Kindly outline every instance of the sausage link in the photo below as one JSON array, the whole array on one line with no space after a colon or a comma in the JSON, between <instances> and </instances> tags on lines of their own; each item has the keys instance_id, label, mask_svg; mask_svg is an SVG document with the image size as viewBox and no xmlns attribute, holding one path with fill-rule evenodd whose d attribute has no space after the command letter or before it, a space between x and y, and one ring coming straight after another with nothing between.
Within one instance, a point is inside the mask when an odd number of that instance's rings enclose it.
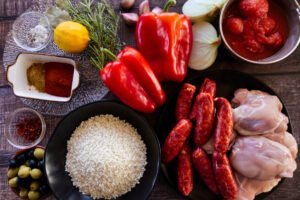
<instances>
[{"instance_id":1,"label":"sausage link","mask_svg":"<svg viewBox=\"0 0 300 200\"><path fill-rule=\"evenodd\" d=\"M216 98L215 100L216 114L216 123L214 131L215 142L214 147L215 147L215 151L224 153L227 151L233 132L233 117L232 108L230 104L227 99L223 98Z\"/></svg>"},{"instance_id":2,"label":"sausage link","mask_svg":"<svg viewBox=\"0 0 300 200\"><path fill-rule=\"evenodd\" d=\"M162 161L166 164L173 160L179 153L182 148L183 147L185 142L189 136L192 128L192 122L186 119L181 119L176 125L169 134L166 139L164 145L162 149Z\"/></svg>"},{"instance_id":3,"label":"sausage link","mask_svg":"<svg viewBox=\"0 0 300 200\"><path fill-rule=\"evenodd\" d=\"M213 80L206 78L205 78L204 82L202 84L198 95L197 96L201 94L202 93L207 93L211 95L213 99L214 97L215 99L216 91L216 84ZM190 118L191 120L195 120L196 119L197 111L198 111L196 101L195 102L193 106L190 114Z\"/></svg>"},{"instance_id":4,"label":"sausage link","mask_svg":"<svg viewBox=\"0 0 300 200\"><path fill-rule=\"evenodd\" d=\"M214 119L214 101L211 95L207 93L201 93L197 95L195 103L196 105L196 119L193 138L194 143L198 146L200 146L206 143L209 139L212 131Z\"/></svg>"},{"instance_id":5,"label":"sausage link","mask_svg":"<svg viewBox=\"0 0 300 200\"><path fill-rule=\"evenodd\" d=\"M215 177L217 181L217 186L224 199L225 200L236 200L237 196L238 189L231 168L226 154L221 152L216 152L216 150L213 154L213 166Z\"/></svg>"},{"instance_id":6,"label":"sausage link","mask_svg":"<svg viewBox=\"0 0 300 200\"><path fill-rule=\"evenodd\" d=\"M196 90L196 88L194 85L187 83L185 83L179 93L179 95L177 99L175 113L176 111L176 120L178 121L182 119L187 119L189 115L191 109L192 103L193 98Z\"/></svg>"},{"instance_id":7,"label":"sausage link","mask_svg":"<svg viewBox=\"0 0 300 200\"><path fill-rule=\"evenodd\" d=\"M178 157L177 170L177 183L178 189L184 196L188 196L191 192L193 189L193 173L191 157L191 151L188 145L186 144L181 151Z\"/></svg>"},{"instance_id":8,"label":"sausage link","mask_svg":"<svg viewBox=\"0 0 300 200\"><path fill-rule=\"evenodd\" d=\"M199 147L195 149L192 154L192 161L195 168L199 175L205 183L209 189L215 193L216 194L218 194L218 191L215 178L214 176L211 162L203 150Z\"/></svg>"},{"instance_id":9,"label":"sausage link","mask_svg":"<svg viewBox=\"0 0 300 200\"><path fill-rule=\"evenodd\" d=\"M200 89L200 93L207 93L211 94L214 99L216 95L216 85L215 81L211 80L212 79L205 78L204 82L202 84Z\"/></svg>"}]
</instances>

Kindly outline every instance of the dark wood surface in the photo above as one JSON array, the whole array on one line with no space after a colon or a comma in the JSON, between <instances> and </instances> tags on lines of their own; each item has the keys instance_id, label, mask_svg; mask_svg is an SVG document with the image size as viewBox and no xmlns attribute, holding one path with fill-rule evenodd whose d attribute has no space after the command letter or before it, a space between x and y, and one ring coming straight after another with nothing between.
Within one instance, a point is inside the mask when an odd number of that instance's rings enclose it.
<instances>
[{"instance_id":1,"label":"dark wood surface","mask_svg":"<svg viewBox=\"0 0 300 200\"><path fill-rule=\"evenodd\" d=\"M221 69L232 69L241 71L252 75L269 85L282 99L288 110L291 120L293 132L299 144L300 126L300 47L290 56L283 61L278 63L264 66L250 64L239 61L231 57L223 47L221 47L217 62L208 70ZM6 175L7 165L1 165L7 156L13 153L17 150L7 143L4 135L4 131L6 123L6 117L17 108L24 106L18 98L13 95L12 91L5 78L5 73L3 69L3 61L2 56L5 44L5 37L10 30L15 19L32 5L39 2L37 0L0 0L0 90L0 199L6 200L11 199L18 199L14 193L8 188ZM266 199L275 200L283 199L290 200L300 200L300 168L294 174L294 178L285 180L283 184ZM184 199L178 192L167 183L161 174L149 199L153 200ZM126 26L122 23L120 33L121 40L130 45L134 45L134 28ZM42 141L42 145L46 145L47 141L55 126L61 118L52 116L44 116L47 124L47 131L45 139ZM162 5L164 1L156 0L151 0L151 7ZM178 0L177 6L170 10L180 11L184 0ZM113 2L118 12L118 0L113 0ZM190 71L188 75L192 76L197 73ZM133 10L136 11L138 3L137 3ZM298 166L300 164L299 159L297 159ZM112 96L108 94L108 99ZM48 199L53 199L53 196Z\"/></svg>"}]
</instances>

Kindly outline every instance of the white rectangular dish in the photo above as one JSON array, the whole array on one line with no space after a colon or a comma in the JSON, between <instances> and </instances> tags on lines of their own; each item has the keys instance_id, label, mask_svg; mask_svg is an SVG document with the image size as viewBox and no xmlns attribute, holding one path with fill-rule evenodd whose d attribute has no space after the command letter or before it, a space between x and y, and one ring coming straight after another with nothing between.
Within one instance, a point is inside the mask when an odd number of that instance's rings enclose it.
<instances>
[{"instance_id":1,"label":"white rectangular dish","mask_svg":"<svg viewBox=\"0 0 300 200\"><path fill-rule=\"evenodd\" d=\"M68 102L71 98L75 89L79 86L80 78L79 71L78 73L76 62L72 59L66 57L62 57L53 55L38 54L32 53L22 53L18 55L14 64L8 66L7 71L7 79L13 89L13 91L16 96L44 100L62 102ZM27 78L27 69L34 63L46 63L48 62L56 62L70 64L74 67L73 79L72 84L71 91L71 95L68 97L61 97L48 94L43 92L39 92L38 90L32 88L29 84Z\"/></svg>"}]
</instances>

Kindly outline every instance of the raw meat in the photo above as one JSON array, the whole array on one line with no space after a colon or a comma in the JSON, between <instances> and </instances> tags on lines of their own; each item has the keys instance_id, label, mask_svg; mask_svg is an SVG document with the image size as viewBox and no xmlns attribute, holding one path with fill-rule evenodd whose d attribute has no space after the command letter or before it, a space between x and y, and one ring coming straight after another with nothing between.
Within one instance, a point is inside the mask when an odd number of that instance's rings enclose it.
<instances>
[{"instance_id":1,"label":"raw meat","mask_svg":"<svg viewBox=\"0 0 300 200\"><path fill-rule=\"evenodd\" d=\"M283 145L277 142L275 142L262 136L249 136L247 137L238 137L234 145L233 144L232 152L230 158L230 162L232 166L237 172L246 177L259 180L270 180L276 178L286 177L291 178L297 166L296 162L293 157L289 149Z\"/></svg>"},{"instance_id":2,"label":"raw meat","mask_svg":"<svg viewBox=\"0 0 300 200\"><path fill-rule=\"evenodd\" d=\"M270 95L266 93L259 91L255 90L249 91L246 89L239 89L235 92L232 104L235 109L233 109L234 121L234 125L235 129L242 135L257 135L275 133L284 133L287 129L288 119L285 115L281 113L282 105L280 101L277 96Z\"/></svg>"},{"instance_id":3,"label":"raw meat","mask_svg":"<svg viewBox=\"0 0 300 200\"><path fill-rule=\"evenodd\" d=\"M277 134L267 134L263 136L265 137L281 144L285 146L289 149L291 153L293 158L296 159L298 151L298 145L293 135L288 132L283 132L285 133Z\"/></svg>"},{"instance_id":4,"label":"raw meat","mask_svg":"<svg viewBox=\"0 0 300 200\"><path fill-rule=\"evenodd\" d=\"M235 177L238 188L237 200L252 200L256 197L255 196L260 194L264 192L268 192L278 184L281 179L280 178L268 180L266 181L262 181L254 179L250 179L243 176L237 173L236 172Z\"/></svg>"}]
</instances>

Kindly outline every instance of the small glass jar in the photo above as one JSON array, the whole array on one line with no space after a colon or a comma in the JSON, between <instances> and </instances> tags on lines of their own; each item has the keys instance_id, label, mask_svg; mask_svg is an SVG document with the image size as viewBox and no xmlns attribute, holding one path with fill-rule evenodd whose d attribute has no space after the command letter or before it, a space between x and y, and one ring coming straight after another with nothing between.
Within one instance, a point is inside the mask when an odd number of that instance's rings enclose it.
<instances>
[{"instance_id":1,"label":"small glass jar","mask_svg":"<svg viewBox=\"0 0 300 200\"><path fill-rule=\"evenodd\" d=\"M35 146L41 142L45 135L46 128L46 124L44 119L42 115L36 111L32 109L28 108L20 108L11 113L7 119L7 124L5 132L6 138L9 143L13 146L19 149L23 149L30 148L34 146ZM38 122L41 127L40 126L39 131L37 134L38 136L33 140L29 140L22 136L18 133L18 127L20 123L24 123L24 120L28 120L29 119L39 120L35 122Z\"/></svg>"}]
</instances>

